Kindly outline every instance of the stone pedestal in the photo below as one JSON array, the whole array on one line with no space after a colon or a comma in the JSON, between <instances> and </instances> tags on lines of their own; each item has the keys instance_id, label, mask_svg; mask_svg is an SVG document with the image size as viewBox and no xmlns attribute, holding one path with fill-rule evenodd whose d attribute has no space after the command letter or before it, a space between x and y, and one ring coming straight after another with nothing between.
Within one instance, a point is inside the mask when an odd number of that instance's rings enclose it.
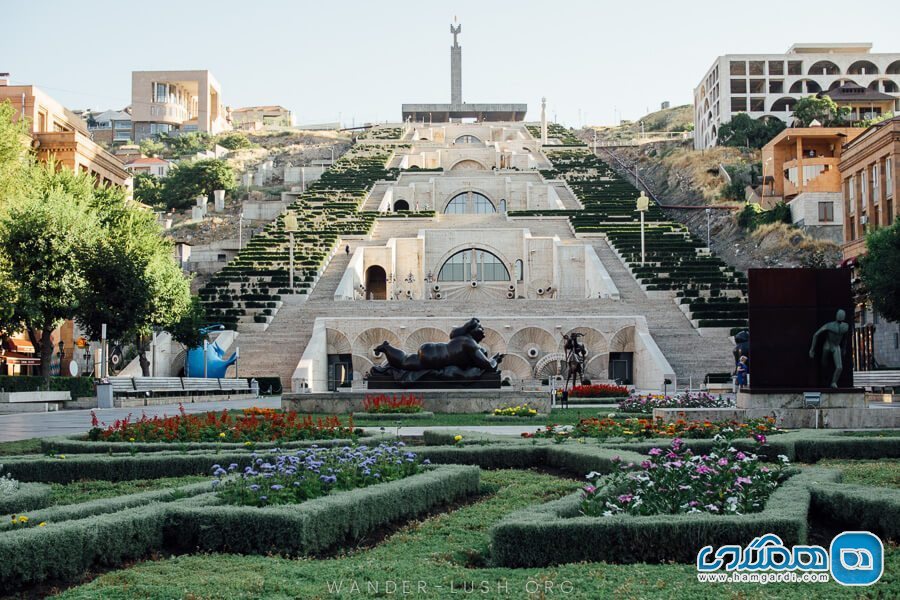
<instances>
[{"instance_id":1,"label":"stone pedestal","mask_svg":"<svg viewBox=\"0 0 900 600\"><path fill-rule=\"evenodd\" d=\"M217 212L224 212L225 208L225 190L214 190L214 210Z\"/></svg>"},{"instance_id":2,"label":"stone pedestal","mask_svg":"<svg viewBox=\"0 0 900 600\"><path fill-rule=\"evenodd\" d=\"M509 388L501 390L477 390L473 391L451 390L428 390L415 394L422 398L425 411L437 413L482 413L491 412L496 408L526 403L542 414L550 414L550 396L548 392L528 392ZM348 392L327 393L284 393L281 404L283 410L293 410L304 414L311 413L343 414L362 411L365 397L373 392ZM544 422L535 421L535 428L542 426ZM403 395L404 391L396 391L397 396ZM395 392L386 391L387 396Z\"/></svg>"},{"instance_id":3,"label":"stone pedestal","mask_svg":"<svg viewBox=\"0 0 900 600\"><path fill-rule=\"evenodd\" d=\"M206 207L194 206L192 209L191 218L195 221L199 221L204 219L206 215Z\"/></svg>"}]
</instances>

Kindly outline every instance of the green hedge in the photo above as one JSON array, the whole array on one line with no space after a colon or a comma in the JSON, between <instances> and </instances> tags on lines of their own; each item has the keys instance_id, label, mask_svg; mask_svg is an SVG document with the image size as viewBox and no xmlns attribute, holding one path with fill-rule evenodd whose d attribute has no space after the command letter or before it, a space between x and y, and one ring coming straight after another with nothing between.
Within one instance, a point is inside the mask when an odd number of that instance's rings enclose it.
<instances>
[{"instance_id":1,"label":"green hedge","mask_svg":"<svg viewBox=\"0 0 900 600\"><path fill-rule=\"evenodd\" d=\"M93 454L167 452L180 451L224 451L247 450L247 446L242 443L198 442L181 443L175 442L116 442L87 440L83 434L45 438L41 440L41 452L49 454ZM257 449L278 448L286 449L308 447L314 444L323 447L344 446L354 442L348 438L338 439L304 440L281 442L256 442L252 447ZM378 443L382 441L393 440L393 436L377 435L363 432L358 436L357 441L361 443Z\"/></svg>"},{"instance_id":2,"label":"green hedge","mask_svg":"<svg viewBox=\"0 0 900 600\"><path fill-rule=\"evenodd\" d=\"M31 511L43 508L49 505L51 501L51 487L40 483L26 483L24 482L19 484L15 494L7 495L0 495L0 515ZM1 524L6 526L8 519L4 519Z\"/></svg>"},{"instance_id":3,"label":"green hedge","mask_svg":"<svg viewBox=\"0 0 900 600\"><path fill-rule=\"evenodd\" d=\"M788 546L805 542L807 538L807 515L810 504L810 486L821 481L834 481L840 478L839 472L813 468L792 477L771 495L764 510L758 513L736 516L721 516L705 514L682 515L589 517L579 516L581 495L574 494L553 502L512 513L491 529L493 564L506 567L538 567L576 562L642 563L656 563L672 561L690 563L696 560L697 552L705 545L747 544L758 535L773 533L781 537Z\"/></svg>"},{"instance_id":4,"label":"green hedge","mask_svg":"<svg viewBox=\"0 0 900 600\"><path fill-rule=\"evenodd\" d=\"M900 438L886 438L855 436L842 436L839 432L818 430L813 432L805 432L794 441L794 456L797 461L812 463L824 458L867 459L900 458Z\"/></svg>"},{"instance_id":5,"label":"green hedge","mask_svg":"<svg viewBox=\"0 0 900 600\"><path fill-rule=\"evenodd\" d=\"M263 508L228 506L209 506L200 508L174 507L167 538L173 546L187 550L220 551L263 554L276 553L291 555L318 553L349 540L357 540L387 524L420 515L439 505L449 503L478 493L480 486L480 469L471 466L447 465L399 480L322 497L296 505L285 505Z\"/></svg>"},{"instance_id":6,"label":"green hedge","mask_svg":"<svg viewBox=\"0 0 900 600\"><path fill-rule=\"evenodd\" d=\"M69 391L73 399L80 397L91 397L95 395L93 378L87 377L51 377L49 381L49 391ZM7 392L25 392L47 390L47 383L43 377L35 376L0 376L0 390Z\"/></svg>"},{"instance_id":7,"label":"green hedge","mask_svg":"<svg viewBox=\"0 0 900 600\"><path fill-rule=\"evenodd\" d=\"M849 523L856 529L870 531L884 539L900 541L900 489L830 483L822 483L812 488L812 505L814 511L840 523Z\"/></svg>"},{"instance_id":8,"label":"green hedge","mask_svg":"<svg viewBox=\"0 0 900 600\"><path fill-rule=\"evenodd\" d=\"M609 472L614 468L613 457L619 457L625 462L639 462L647 457L631 452L578 444L564 445L545 443L515 443L511 444L466 445L423 447L416 448L418 454L436 464L473 464L485 469L550 467L562 469L578 476L583 476L592 471Z\"/></svg>"}]
</instances>

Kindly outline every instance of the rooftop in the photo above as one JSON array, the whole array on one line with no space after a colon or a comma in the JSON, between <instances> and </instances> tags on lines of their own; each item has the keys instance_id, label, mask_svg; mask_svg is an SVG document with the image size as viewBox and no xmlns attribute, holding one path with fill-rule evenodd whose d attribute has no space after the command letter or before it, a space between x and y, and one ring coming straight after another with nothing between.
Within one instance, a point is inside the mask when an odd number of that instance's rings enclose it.
<instances>
[{"instance_id":1,"label":"rooftop","mask_svg":"<svg viewBox=\"0 0 900 600\"><path fill-rule=\"evenodd\" d=\"M875 90L871 90L867 88L854 84L846 83L840 87L820 93L819 96L827 96L836 102L869 101L888 101L892 102L895 100L894 96Z\"/></svg>"},{"instance_id":2,"label":"rooftop","mask_svg":"<svg viewBox=\"0 0 900 600\"><path fill-rule=\"evenodd\" d=\"M797 43L792 45L787 51L788 54L812 54L835 53L869 53L872 48L873 44L868 42L861 42L859 43Z\"/></svg>"}]
</instances>

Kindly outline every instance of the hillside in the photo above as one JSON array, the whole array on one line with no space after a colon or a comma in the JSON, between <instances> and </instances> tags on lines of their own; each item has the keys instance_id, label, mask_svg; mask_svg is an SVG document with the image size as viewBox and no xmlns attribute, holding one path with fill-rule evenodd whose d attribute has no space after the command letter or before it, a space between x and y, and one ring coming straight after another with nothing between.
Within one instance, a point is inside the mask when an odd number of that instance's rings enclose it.
<instances>
[{"instance_id":1,"label":"hillside","mask_svg":"<svg viewBox=\"0 0 900 600\"><path fill-rule=\"evenodd\" d=\"M693 129L693 113L691 104L679 106L652 112L635 121L612 127L601 126L587 127L582 132L592 137L596 130L597 141L625 140L633 138L642 132L640 122L643 122L643 132L674 132L689 131Z\"/></svg>"}]
</instances>

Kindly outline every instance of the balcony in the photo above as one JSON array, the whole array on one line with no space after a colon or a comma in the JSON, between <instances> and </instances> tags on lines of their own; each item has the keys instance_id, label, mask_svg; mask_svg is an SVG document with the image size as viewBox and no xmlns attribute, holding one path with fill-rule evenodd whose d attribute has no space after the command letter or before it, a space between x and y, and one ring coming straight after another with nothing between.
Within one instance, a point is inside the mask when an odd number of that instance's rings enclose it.
<instances>
[{"instance_id":1,"label":"balcony","mask_svg":"<svg viewBox=\"0 0 900 600\"><path fill-rule=\"evenodd\" d=\"M840 159L833 157L802 158L802 174L799 167L801 162L796 159L784 162L783 167L785 173L784 186L784 197L792 197L804 192L841 192L841 186L840 173L838 169Z\"/></svg>"}]
</instances>

